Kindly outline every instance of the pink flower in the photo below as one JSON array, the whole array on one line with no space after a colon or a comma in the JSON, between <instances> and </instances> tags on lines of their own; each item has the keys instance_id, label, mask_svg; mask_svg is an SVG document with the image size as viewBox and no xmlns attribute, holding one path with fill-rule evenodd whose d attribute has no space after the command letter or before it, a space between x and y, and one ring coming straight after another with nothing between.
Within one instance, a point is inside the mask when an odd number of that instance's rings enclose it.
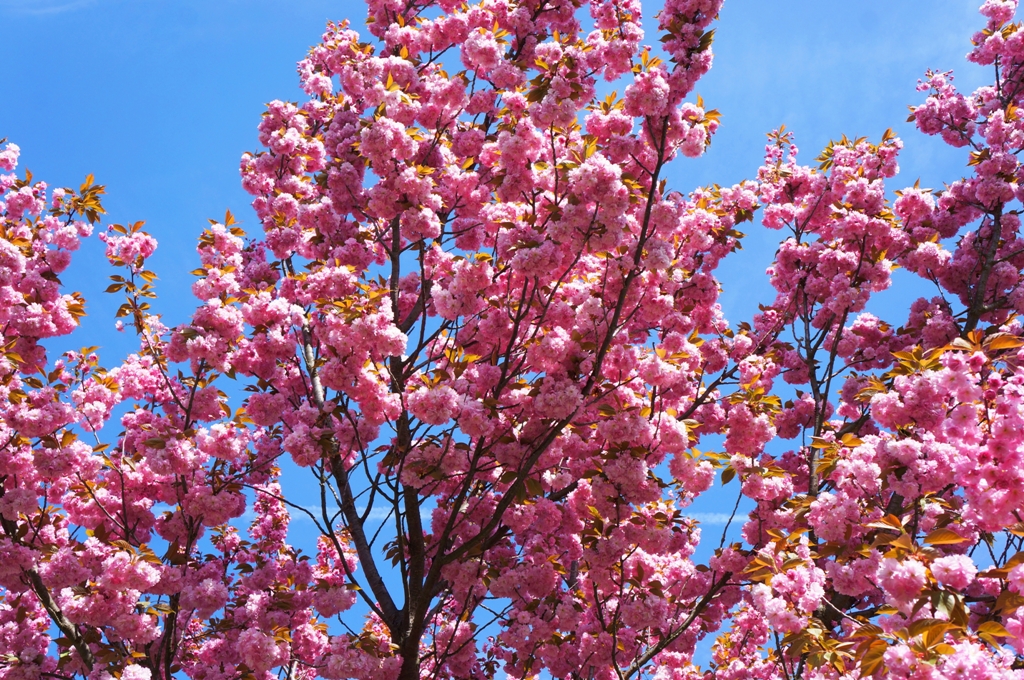
<instances>
[{"instance_id":1,"label":"pink flower","mask_svg":"<svg viewBox=\"0 0 1024 680\"><path fill-rule=\"evenodd\" d=\"M458 403L458 393L446 384L438 387L429 388L423 387L407 395L406 401L409 411L417 418L423 422L432 425L443 425L453 418L457 411Z\"/></svg>"},{"instance_id":2,"label":"pink flower","mask_svg":"<svg viewBox=\"0 0 1024 680\"><path fill-rule=\"evenodd\" d=\"M136 231L121 235L111 235L119 233L108 228L108 231L100 234L100 239L107 243L106 255L111 264L127 266L134 271L142 270L142 261L151 256L157 247L157 241L150 235L142 231Z\"/></svg>"},{"instance_id":3,"label":"pink flower","mask_svg":"<svg viewBox=\"0 0 1024 680\"><path fill-rule=\"evenodd\" d=\"M402 214L401 221L404 236L411 240L436 238L441 232L440 220L434 211L425 207L417 209L409 209Z\"/></svg>"},{"instance_id":4,"label":"pink flower","mask_svg":"<svg viewBox=\"0 0 1024 680\"><path fill-rule=\"evenodd\" d=\"M983 15L989 18L993 25L999 26L1011 20L1017 8L1017 0L986 0L979 11Z\"/></svg>"},{"instance_id":5,"label":"pink flower","mask_svg":"<svg viewBox=\"0 0 1024 680\"><path fill-rule=\"evenodd\" d=\"M7 143L2 151L0 151L0 169L7 171L13 171L17 166L18 158L20 153L20 149L18 145L11 143Z\"/></svg>"},{"instance_id":6,"label":"pink flower","mask_svg":"<svg viewBox=\"0 0 1024 680\"><path fill-rule=\"evenodd\" d=\"M237 644L238 653L244 663L258 673L263 672L282 664L287 660L287 650L285 645L277 643L274 638L255 628L247 628L240 633Z\"/></svg>"},{"instance_id":7,"label":"pink flower","mask_svg":"<svg viewBox=\"0 0 1024 680\"><path fill-rule=\"evenodd\" d=\"M405 126L398 122L386 117L382 117L369 127L365 128L361 133L361 141L360 152L376 164L380 164L392 159L401 161L410 158L415 151L416 145L415 141L406 134Z\"/></svg>"},{"instance_id":8,"label":"pink flower","mask_svg":"<svg viewBox=\"0 0 1024 680\"><path fill-rule=\"evenodd\" d=\"M470 33L463 44L462 49L462 62L468 68L476 70L481 74L485 74L497 66L501 57L501 49L492 32L486 29L480 28Z\"/></svg>"},{"instance_id":9,"label":"pink flower","mask_svg":"<svg viewBox=\"0 0 1024 680\"><path fill-rule=\"evenodd\" d=\"M193 586L182 591L181 602L181 607L186 610L191 609L195 610L195 615L200 618L208 618L215 612L223 607L228 600L229 592L226 585L218 579L206 578Z\"/></svg>"},{"instance_id":10,"label":"pink flower","mask_svg":"<svg viewBox=\"0 0 1024 680\"><path fill-rule=\"evenodd\" d=\"M978 570L969 556L965 555L949 555L937 559L933 561L930 568L933 576L945 587L958 590L966 589L974 580Z\"/></svg>"},{"instance_id":11,"label":"pink flower","mask_svg":"<svg viewBox=\"0 0 1024 680\"><path fill-rule=\"evenodd\" d=\"M628 115L636 117L664 115L667 111L670 87L662 72L658 70L650 70L636 75L634 83L627 86L625 93L625 110Z\"/></svg>"},{"instance_id":12,"label":"pink flower","mask_svg":"<svg viewBox=\"0 0 1024 680\"><path fill-rule=\"evenodd\" d=\"M884 558L881 563L876 575L879 584L885 592L889 601L902 611L909 612L910 608L920 595L927 581L927 570L921 562L914 558L908 558L902 561L892 558Z\"/></svg>"},{"instance_id":13,"label":"pink flower","mask_svg":"<svg viewBox=\"0 0 1024 680\"><path fill-rule=\"evenodd\" d=\"M581 392L575 384L569 381L548 378L544 382L538 395L534 400L534 409L541 418L560 419L567 417L580 407Z\"/></svg>"},{"instance_id":14,"label":"pink flower","mask_svg":"<svg viewBox=\"0 0 1024 680\"><path fill-rule=\"evenodd\" d=\"M121 680L150 680L152 676L150 669L144 667L136 664L131 664L124 668L121 673Z\"/></svg>"}]
</instances>

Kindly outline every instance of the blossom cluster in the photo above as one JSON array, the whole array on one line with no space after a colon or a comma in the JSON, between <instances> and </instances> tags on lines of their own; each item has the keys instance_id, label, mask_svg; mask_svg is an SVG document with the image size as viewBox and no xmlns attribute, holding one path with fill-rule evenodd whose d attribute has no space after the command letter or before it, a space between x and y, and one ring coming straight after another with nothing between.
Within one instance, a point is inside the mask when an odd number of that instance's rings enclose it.
<instances>
[{"instance_id":1,"label":"blossom cluster","mask_svg":"<svg viewBox=\"0 0 1024 680\"><path fill-rule=\"evenodd\" d=\"M1014 655L1023 651L1015 570L1020 561L1021 433L1022 338L1020 209L1022 168L1016 159L1024 143L1019 116L1022 32L1012 21L1017 2L990 0L980 8L987 26L974 36L970 61L997 67L997 82L964 96L955 89L951 72L930 72L919 88L928 98L911 113L918 129L966 152L971 174L934 192L914 184L888 197L886 186L896 174L900 141L887 132L877 145L864 139L834 141L811 167L800 165L790 133L774 133L758 178L764 225L789 232L768 272L777 296L756 318L750 332L756 350L738 359L741 390L728 398L726 451L716 459L756 505L742 531L753 551L743 572L751 585L746 607L716 648L715 666L728 676L741 663L757 670L757 677L785 677L792 668L807 666L811 678L882 677L890 678L1019 677ZM871 294L888 288L896 266L933 282L942 294L914 302L907 319L884 320L864 310ZM797 441L789 450L771 445L776 438ZM986 543L1003 551L980 556Z\"/></svg>"}]
</instances>

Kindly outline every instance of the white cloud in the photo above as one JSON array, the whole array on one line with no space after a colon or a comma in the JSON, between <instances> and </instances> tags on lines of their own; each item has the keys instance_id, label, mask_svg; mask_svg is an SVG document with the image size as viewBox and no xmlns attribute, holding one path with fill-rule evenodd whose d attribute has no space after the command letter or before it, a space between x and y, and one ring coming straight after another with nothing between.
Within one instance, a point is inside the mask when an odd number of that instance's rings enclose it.
<instances>
[{"instance_id":1,"label":"white cloud","mask_svg":"<svg viewBox=\"0 0 1024 680\"><path fill-rule=\"evenodd\" d=\"M715 525L723 526L730 522L731 515L726 513L715 513L711 512L707 513L703 512L696 512L694 513L689 513L689 516L696 520L701 524L706 526Z\"/></svg>"}]
</instances>

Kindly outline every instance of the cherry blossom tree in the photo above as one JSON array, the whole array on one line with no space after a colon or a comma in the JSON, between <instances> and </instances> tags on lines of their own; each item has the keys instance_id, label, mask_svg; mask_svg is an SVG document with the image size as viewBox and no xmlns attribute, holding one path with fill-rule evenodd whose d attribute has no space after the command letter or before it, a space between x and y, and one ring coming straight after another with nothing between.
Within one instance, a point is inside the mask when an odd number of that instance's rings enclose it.
<instances>
[{"instance_id":1,"label":"cherry blossom tree","mask_svg":"<svg viewBox=\"0 0 1024 680\"><path fill-rule=\"evenodd\" d=\"M246 234L229 213L201 237L192 321L172 329L161 323L149 258L157 243L139 224L109 226L100 235L116 273L107 292L126 295L116 316L138 337L138 351L108 370L89 347L51 360L48 340L71 334L85 310L80 296L63 292L59 276L102 213L103 188L89 178L76 192L17 175L18 146L0 149L0 324L0 679L110 679L492 678L1019 678L1024 653L1024 367L1022 210L1024 127L1024 29L1012 22L1017 0L987 0L969 59L994 69L994 83L966 96L954 90L951 73L928 73L912 116L920 130L964 151L970 174L935 192L916 185L890 194L902 143L895 136L834 141L813 166L800 165L792 134L775 130L753 180L734 186L676 190L664 178L668 162L704 153L719 117L691 92L711 64L712 26L722 0L669 0L656 16L662 47L645 47L638 0L571 2L556 0L412 3L370 0L367 36L333 23L299 66L305 103L272 102L259 125L261 151L243 156L240 172L263 230ZM738 225L755 218L786 233L769 271L776 294L750 322L731 323L721 314L716 266L740 245ZM738 543L720 546L707 565L692 560L702 532L685 508L720 475L755 504ZM934 283L936 294L886 322L864 309L899 266ZM300 515L318 529L316 545L289 545L289 522Z\"/></svg>"}]
</instances>

